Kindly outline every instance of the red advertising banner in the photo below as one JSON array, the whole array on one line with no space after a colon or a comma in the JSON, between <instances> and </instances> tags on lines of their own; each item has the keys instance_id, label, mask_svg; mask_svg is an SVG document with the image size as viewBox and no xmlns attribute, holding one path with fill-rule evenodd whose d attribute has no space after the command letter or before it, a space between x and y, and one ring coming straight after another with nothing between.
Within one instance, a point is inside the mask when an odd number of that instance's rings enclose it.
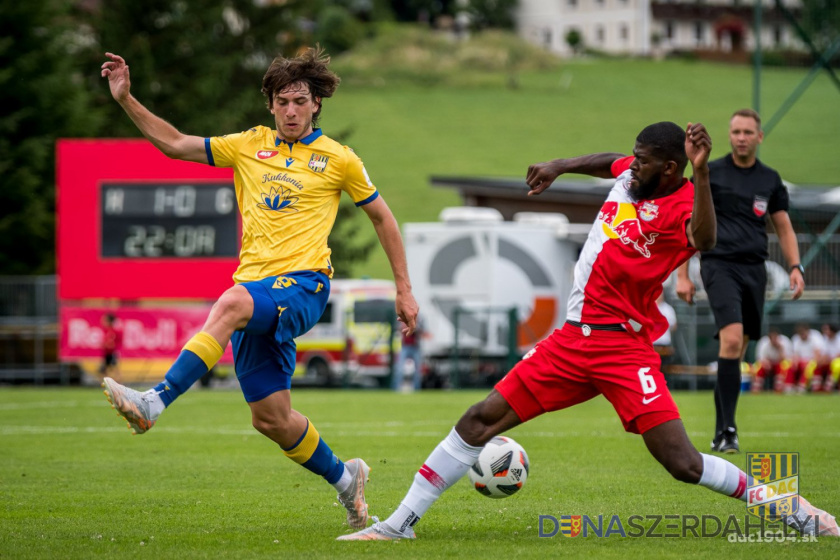
<instances>
[{"instance_id":1,"label":"red advertising banner","mask_svg":"<svg viewBox=\"0 0 840 560\"><path fill-rule=\"evenodd\" d=\"M120 360L175 360L186 342L202 328L210 309L210 304L192 307L148 308L121 308L115 309L62 306L60 310L60 356L63 361L70 361L90 359L101 360L103 353L103 344L105 329L102 318L108 313L116 318L116 328L121 334L121 347L117 349ZM232 352L229 344L220 363L232 363Z\"/></svg>"}]
</instances>

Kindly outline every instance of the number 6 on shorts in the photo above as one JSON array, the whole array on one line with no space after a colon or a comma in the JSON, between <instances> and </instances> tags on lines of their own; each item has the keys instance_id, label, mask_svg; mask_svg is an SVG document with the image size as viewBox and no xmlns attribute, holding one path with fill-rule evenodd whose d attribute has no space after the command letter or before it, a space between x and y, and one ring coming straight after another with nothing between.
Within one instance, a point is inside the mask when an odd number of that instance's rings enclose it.
<instances>
[{"instance_id":1,"label":"number 6 on shorts","mask_svg":"<svg viewBox=\"0 0 840 560\"><path fill-rule=\"evenodd\" d=\"M643 393L647 395L653 393L657 391L656 383L653 376L646 373L650 371L650 367L639 368L638 374L641 386Z\"/></svg>"}]
</instances>

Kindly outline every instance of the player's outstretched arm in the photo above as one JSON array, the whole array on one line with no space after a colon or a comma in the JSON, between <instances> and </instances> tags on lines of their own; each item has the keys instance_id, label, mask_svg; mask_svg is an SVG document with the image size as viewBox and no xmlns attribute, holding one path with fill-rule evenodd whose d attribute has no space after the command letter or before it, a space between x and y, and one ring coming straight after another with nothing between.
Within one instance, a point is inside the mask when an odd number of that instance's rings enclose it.
<instances>
[{"instance_id":1,"label":"player's outstretched arm","mask_svg":"<svg viewBox=\"0 0 840 560\"><path fill-rule=\"evenodd\" d=\"M405 334L412 334L415 330L419 307L412 293L404 247L398 224L392 213L381 195L373 201L362 206L373 224L381 245L385 252L391 267L397 289L397 295L395 304L397 317L406 326L402 329Z\"/></svg>"},{"instance_id":2,"label":"player's outstretched arm","mask_svg":"<svg viewBox=\"0 0 840 560\"><path fill-rule=\"evenodd\" d=\"M711 150L711 140L704 126L699 123L695 124L689 123L686 130L685 150L693 168L695 191L695 196L692 216L686 229L687 236L690 244L700 251L707 251L713 249L716 243L716 217L710 189L710 174L708 164L709 157Z\"/></svg>"},{"instance_id":3,"label":"player's outstretched arm","mask_svg":"<svg viewBox=\"0 0 840 560\"><path fill-rule=\"evenodd\" d=\"M617 153L599 153L564 159L558 159L529 166L526 178L526 184L530 187L529 196L539 194L548 188L559 175L566 173L576 173L589 175L602 178L612 178L611 164L625 155Z\"/></svg>"},{"instance_id":4,"label":"player's outstretched arm","mask_svg":"<svg viewBox=\"0 0 840 560\"><path fill-rule=\"evenodd\" d=\"M204 138L182 134L175 127L152 113L131 95L129 67L124 59L118 55L111 53L105 53L108 60L101 66L101 76L108 79L110 90L114 99L118 102L145 137L151 141L153 145L170 158L208 164L204 143Z\"/></svg>"}]
</instances>

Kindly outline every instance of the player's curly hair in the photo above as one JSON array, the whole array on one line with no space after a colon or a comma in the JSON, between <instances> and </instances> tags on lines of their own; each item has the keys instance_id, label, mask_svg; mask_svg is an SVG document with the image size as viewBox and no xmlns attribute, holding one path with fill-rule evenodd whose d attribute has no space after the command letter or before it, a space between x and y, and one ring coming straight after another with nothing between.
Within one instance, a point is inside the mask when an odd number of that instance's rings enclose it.
<instances>
[{"instance_id":1,"label":"player's curly hair","mask_svg":"<svg viewBox=\"0 0 840 560\"><path fill-rule=\"evenodd\" d=\"M640 132L636 139L637 143L653 148L655 154L665 160L673 161L677 163L678 169L683 170L687 164L688 159L685 150L685 145L686 133L684 129L675 123L666 121L649 125Z\"/></svg>"},{"instance_id":2,"label":"player's curly hair","mask_svg":"<svg viewBox=\"0 0 840 560\"><path fill-rule=\"evenodd\" d=\"M266 98L266 102L269 109L275 95L295 83L306 83L313 97L322 99L331 97L340 83L340 78L328 68L330 58L320 46L316 45L305 50L294 58L277 57L273 61L264 75L261 91ZM313 114L313 125L317 125L322 106Z\"/></svg>"}]
</instances>

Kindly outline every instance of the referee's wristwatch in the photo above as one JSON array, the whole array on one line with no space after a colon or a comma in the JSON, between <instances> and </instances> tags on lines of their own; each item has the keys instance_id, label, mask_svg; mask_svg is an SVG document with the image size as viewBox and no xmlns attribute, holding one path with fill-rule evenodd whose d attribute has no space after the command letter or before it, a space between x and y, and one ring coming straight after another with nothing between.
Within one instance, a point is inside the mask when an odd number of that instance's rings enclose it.
<instances>
[{"instance_id":1,"label":"referee's wristwatch","mask_svg":"<svg viewBox=\"0 0 840 560\"><path fill-rule=\"evenodd\" d=\"M803 265L801 264L796 264L791 266L789 272L792 273L793 271L798 269L803 276L804 278L805 269Z\"/></svg>"}]
</instances>

